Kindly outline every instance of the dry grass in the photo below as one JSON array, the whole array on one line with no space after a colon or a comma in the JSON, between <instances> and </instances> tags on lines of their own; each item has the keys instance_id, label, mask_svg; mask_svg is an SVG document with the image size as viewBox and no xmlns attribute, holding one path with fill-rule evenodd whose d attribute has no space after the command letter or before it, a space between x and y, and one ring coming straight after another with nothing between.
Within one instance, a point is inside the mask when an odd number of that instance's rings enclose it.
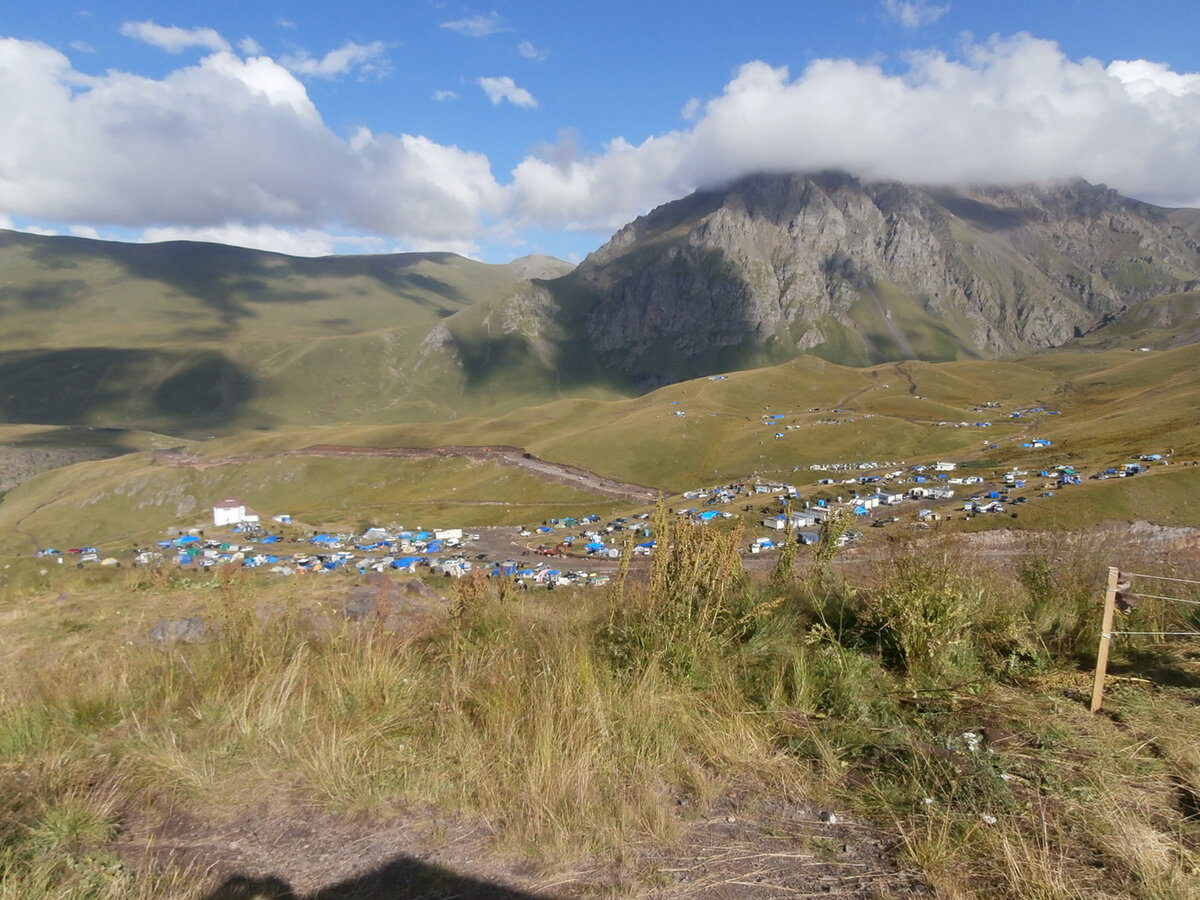
<instances>
[{"instance_id":1,"label":"dry grass","mask_svg":"<svg viewBox=\"0 0 1200 900\"><path fill-rule=\"evenodd\" d=\"M1046 639L1047 623L1076 615L1075 583L1058 577L1012 581L938 556L893 560L851 585L830 573L762 586L743 579L733 551L738 535L664 522L659 556L649 588L619 578L608 591L517 594L503 581L464 579L450 613L404 635L386 633L376 621L353 626L332 614L337 598L227 570L200 585L154 574L89 588L58 613L9 617L39 640L16 634L0 694L0 896L149 897L165 877L183 893L180 873L132 875L111 855L111 836L122 815L148 807L228 814L231 795L298 797L332 811L429 808L483 822L494 846L553 867L587 856L616 859L631 845L672 840L680 832L681 808L702 813L734 786L848 807L895 835L900 854L943 896L1081 897L1086 896L1190 897L1200 869L1200 825L1195 818L1199 674L1182 648L1119 646L1115 664L1153 676L1113 686L1110 717L1088 715L1082 699L1088 676ZM203 610L212 638L204 644L162 650L129 638L133 626L115 620L115 603L144 629L150 608L165 616ZM82 632L62 633L56 615L94 623ZM45 600L32 594L10 600L6 614ZM985 726L1013 736L994 745L981 739Z\"/></svg>"}]
</instances>

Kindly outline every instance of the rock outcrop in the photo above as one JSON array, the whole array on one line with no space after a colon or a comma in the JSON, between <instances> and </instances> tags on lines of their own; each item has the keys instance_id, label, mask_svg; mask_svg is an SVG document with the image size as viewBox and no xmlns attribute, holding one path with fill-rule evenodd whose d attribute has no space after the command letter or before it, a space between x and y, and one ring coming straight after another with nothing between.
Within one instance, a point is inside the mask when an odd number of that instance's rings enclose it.
<instances>
[{"instance_id":1,"label":"rock outcrop","mask_svg":"<svg viewBox=\"0 0 1200 900\"><path fill-rule=\"evenodd\" d=\"M1200 211L1160 209L1079 180L1054 186L925 188L892 182L866 182L842 173L751 176L719 191L700 192L663 206L629 224L567 276L548 283L600 370L623 373L641 390L711 372L777 362L808 351L840 363L861 364L908 358L935 360L1006 355L1053 347L1095 328L1149 297L1200 287Z\"/></svg>"}]
</instances>

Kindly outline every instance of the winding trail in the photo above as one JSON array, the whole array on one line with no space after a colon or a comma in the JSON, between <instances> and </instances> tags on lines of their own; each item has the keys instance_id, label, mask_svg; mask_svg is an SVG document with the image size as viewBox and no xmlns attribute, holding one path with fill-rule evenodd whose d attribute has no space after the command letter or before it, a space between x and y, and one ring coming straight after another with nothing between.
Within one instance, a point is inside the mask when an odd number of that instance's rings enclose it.
<instances>
[{"instance_id":1,"label":"winding trail","mask_svg":"<svg viewBox=\"0 0 1200 900\"><path fill-rule=\"evenodd\" d=\"M499 445L491 446L448 446L428 448L400 447L377 448L326 444L320 444L302 448L249 455L208 458L197 457L178 450L154 450L154 462L177 467L202 469L219 466L245 464L267 459L286 457L365 458L386 458L414 460L462 458L477 461L486 461L521 469L542 480L637 503L653 502L660 495L658 489L606 477L582 468L541 459L519 447Z\"/></svg>"}]
</instances>

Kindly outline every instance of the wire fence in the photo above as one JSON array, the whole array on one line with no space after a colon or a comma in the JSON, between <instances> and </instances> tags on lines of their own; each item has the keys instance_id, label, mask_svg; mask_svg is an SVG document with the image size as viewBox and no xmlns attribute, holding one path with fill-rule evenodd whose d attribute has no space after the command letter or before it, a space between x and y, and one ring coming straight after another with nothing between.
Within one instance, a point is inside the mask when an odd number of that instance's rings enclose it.
<instances>
[{"instance_id":1,"label":"wire fence","mask_svg":"<svg viewBox=\"0 0 1200 900\"><path fill-rule=\"evenodd\" d=\"M1137 608L1141 600L1152 600L1200 607L1200 600L1187 597L1147 593L1133 590L1134 579L1144 579L1200 587L1200 580L1144 573L1122 572L1117 567L1109 567L1090 711L1095 712L1101 708L1110 647L1112 638L1116 636L1200 637L1200 630L1134 630L1114 630L1113 622L1117 608L1128 614Z\"/></svg>"}]
</instances>

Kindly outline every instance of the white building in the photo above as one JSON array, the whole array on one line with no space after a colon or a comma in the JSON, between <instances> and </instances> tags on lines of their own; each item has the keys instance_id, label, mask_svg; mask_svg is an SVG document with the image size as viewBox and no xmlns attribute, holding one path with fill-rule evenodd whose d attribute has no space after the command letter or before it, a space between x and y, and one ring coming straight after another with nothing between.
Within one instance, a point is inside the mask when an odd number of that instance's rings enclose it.
<instances>
[{"instance_id":1,"label":"white building","mask_svg":"<svg viewBox=\"0 0 1200 900\"><path fill-rule=\"evenodd\" d=\"M214 526L233 525L248 523L258 523L260 519L257 513L249 509L240 501L234 498L227 498L213 506L213 518Z\"/></svg>"}]
</instances>

